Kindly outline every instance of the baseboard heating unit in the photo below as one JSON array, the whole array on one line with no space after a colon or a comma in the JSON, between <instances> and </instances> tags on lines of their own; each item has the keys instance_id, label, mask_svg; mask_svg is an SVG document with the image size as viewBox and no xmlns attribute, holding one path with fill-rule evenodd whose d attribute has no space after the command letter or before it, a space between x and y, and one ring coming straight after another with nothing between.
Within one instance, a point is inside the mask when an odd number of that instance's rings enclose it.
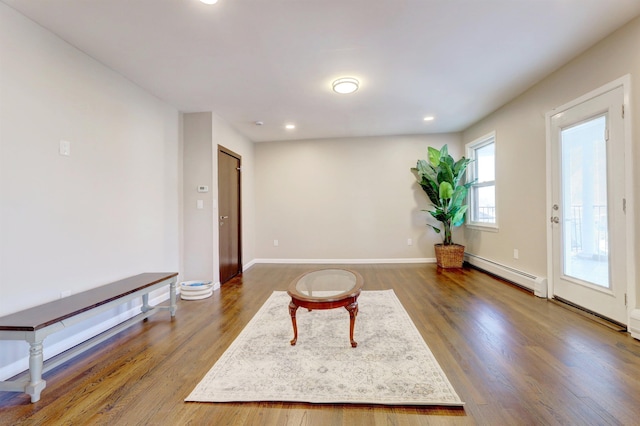
<instances>
[{"instance_id":1,"label":"baseboard heating unit","mask_svg":"<svg viewBox=\"0 0 640 426\"><path fill-rule=\"evenodd\" d=\"M465 261L477 268L497 276L525 288L533 291L536 296L543 298L547 298L547 277L539 277L517 269L469 253L465 253Z\"/></svg>"}]
</instances>

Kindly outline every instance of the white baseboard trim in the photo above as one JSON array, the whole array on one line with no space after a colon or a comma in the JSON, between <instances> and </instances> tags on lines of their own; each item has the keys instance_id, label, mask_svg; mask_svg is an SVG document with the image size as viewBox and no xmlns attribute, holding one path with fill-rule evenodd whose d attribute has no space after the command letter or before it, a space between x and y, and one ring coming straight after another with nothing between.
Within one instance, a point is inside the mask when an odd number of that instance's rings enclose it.
<instances>
[{"instance_id":1,"label":"white baseboard trim","mask_svg":"<svg viewBox=\"0 0 640 426\"><path fill-rule=\"evenodd\" d=\"M402 264L425 263L436 263L436 258L394 258L392 259L255 259L249 263L252 266L259 263L268 264Z\"/></svg>"},{"instance_id":2,"label":"white baseboard trim","mask_svg":"<svg viewBox=\"0 0 640 426\"><path fill-rule=\"evenodd\" d=\"M244 264L242 269L243 271L243 272L249 269L256 264L256 260L255 259L245 264Z\"/></svg>"},{"instance_id":3,"label":"white baseboard trim","mask_svg":"<svg viewBox=\"0 0 640 426\"><path fill-rule=\"evenodd\" d=\"M86 321L73 326L73 334L59 340L48 346L45 339L43 350L45 361L73 347L98 335L139 314L142 301L133 305L130 301ZM29 346L24 341L18 341L19 344L23 344L25 348L23 356L5 366L0 367L0 380L6 380L28 369L29 355ZM165 289L150 293L149 303L153 306L157 305L169 299L169 291ZM54 339L57 334L52 334L48 339ZM121 309L125 309L124 311L120 312Z\"/></svg>"},{"instance_id":4,"label":"white baseboard trim","mask_svg":"<svg viewBox=\"0 0 640 426\"><path fill-rule=\"evenodd\" d=\"M465 253L465 261L478 268L512 282L525 288L533 291L536 296L543 298L547 298L547 277L538 277L534 275L499 263L470 253Z\"/></svg>"},{"instance_id":5,"label":"white baseboard trim","mask_svg":"<svg viewBox=\"0 0 640 426\"><path fill-rule=\"evenodd\" d=\"M628 330L631 336L635 339L640 340L640 309L633 309L630 314Z\"/></svg>"}]
</instances>

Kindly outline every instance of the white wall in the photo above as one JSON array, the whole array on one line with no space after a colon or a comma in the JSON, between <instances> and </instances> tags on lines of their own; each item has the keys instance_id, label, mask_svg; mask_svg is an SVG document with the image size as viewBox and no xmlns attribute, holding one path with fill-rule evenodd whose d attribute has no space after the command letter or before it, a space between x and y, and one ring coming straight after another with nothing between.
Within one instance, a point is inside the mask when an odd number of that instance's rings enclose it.
<instances>
[{"instance_id":1,"label":"white wall","mask_svg":"<svg viewBox=\"0 0 640 426\"><path fill-rule=\"evenodd\" d=\"M640 18L637 18L570 62L511 102L463 132L463 142L467 142L496 129L497 147L496 182L500 231L496 233L466 230L467 251L540 276L546 276L546 233L550 215L546 206L545 180L546 176L545 149L545 113L627 74L631 74L633 90L631 100L633 109L627 113L633 129L634 161L637 165L640 158L640 150L637 146L640 120ZM634 210L638 211L640 199L640 176L636 171L633 184L635 201ZM637 245L640 241L640 227L635 228L636 254L640 254ZM519 260L512 259L513 248L519 248Z\"/></svg>"},{"instance_id":2,"label":"white wall","mask_svg":"<svg viewBox=\"0 0 640 426\"><path fill-rule=\"evenodd\" d=\"M243 265L251 264L255 256L254 174L254 147L252 142L240 134L223 120L210 112L184 114L184 212L185 280L210 280L219 285L219 252L218 243L219 235L217 215L218 179L217 165L218 147L220 145L240 155L242 164L241 182L242 254ZM209 193L197 193L197 185L209 185ZM197 199L203 200L204 209L197 209Z\"/></svg>"},{"instance_id":3,"label":"white wall","mask_svg":"<svg viewBox=\"0 0 640 426\"><path fill-rule=\"evenodd\" d=\"M217 192L214 186L212 166L213 151L212 144L212 114L208 112L183 114L183 120L184 208L184 280L201 280L217 282L217 271L214 275L213 207L214 196ZM201 193L196 191L199 185L209 186L209 192ZM197 209L197 200L202 200L203 208Z\"/></svg>"},{"instance_id":4,"label":"white wall","mask_svg":"<svg viewBox=\"0 0 640 426\"><path fill-rule=\"evenodd\" d=\"M0 316L56 299L64 292L76 293L128 276L148 271L179 271L181 186L180 115L177 111L1 3L0 5ZM26 353L19 343L0 341L0 368ZM71 157L58 155L59 140L71 141ZM51 336L44 345L62 337Z\"/></svg>"},{"instance_id":5,"label":"white wall","mask_svg":"<svg viewBox=\"0 0 640 426\"><path fill-rule=\"evenodd\" d=\"M426 158L428 146L439 147L447 143L453 155L462 155L460 134L437 134L433 135L359 138L256 143L256 258L263 260L283 259L290 260L421 260L434 257L433 244L441 241L440 237L425 226L428 214L420 210L430 207L426 197L409 168L415 167L417 160ZM413 246L406 245L409 238L413 240ZM274 240L278 240L278 246L274 247Z\"/></svg>"}]
</instances>

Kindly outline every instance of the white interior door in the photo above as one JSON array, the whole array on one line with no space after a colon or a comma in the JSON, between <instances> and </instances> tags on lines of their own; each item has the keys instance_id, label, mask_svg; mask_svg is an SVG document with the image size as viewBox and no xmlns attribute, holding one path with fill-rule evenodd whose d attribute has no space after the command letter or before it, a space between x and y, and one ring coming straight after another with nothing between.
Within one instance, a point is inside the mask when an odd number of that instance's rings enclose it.
<instances>
[{"instance_id":1,"label":"white interior door","mask_svg":"<svg viewBox=\"0 0 640 426\"><path fill-rule=\"evenodd\" d=\"M553 296L559 298L626 325L627 321L626 297L625 152L623 113L624 91L621 86L551 115L549 123L550 129L552 202L550 222L552 239L552 278Z\"/></svg>"}]
</instances>

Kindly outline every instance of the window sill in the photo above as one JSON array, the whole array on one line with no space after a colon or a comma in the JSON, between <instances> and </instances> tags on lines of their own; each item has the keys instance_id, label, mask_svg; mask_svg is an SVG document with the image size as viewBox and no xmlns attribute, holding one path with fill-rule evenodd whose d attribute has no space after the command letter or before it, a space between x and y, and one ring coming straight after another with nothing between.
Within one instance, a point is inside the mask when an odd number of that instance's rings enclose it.
<instances>
[{"instance_id":1,"label":"window sill","mask_svg":"<svg viewBox=\"0 0 640 426\"><path fill-rule=\"evenodd\" d=\"M466 224L465 226L470 229L474 230L490 232L499 232L499 227L496 225L491 225L477 224L473 223L475 224Z\"/></svg>"}]
</instances>

